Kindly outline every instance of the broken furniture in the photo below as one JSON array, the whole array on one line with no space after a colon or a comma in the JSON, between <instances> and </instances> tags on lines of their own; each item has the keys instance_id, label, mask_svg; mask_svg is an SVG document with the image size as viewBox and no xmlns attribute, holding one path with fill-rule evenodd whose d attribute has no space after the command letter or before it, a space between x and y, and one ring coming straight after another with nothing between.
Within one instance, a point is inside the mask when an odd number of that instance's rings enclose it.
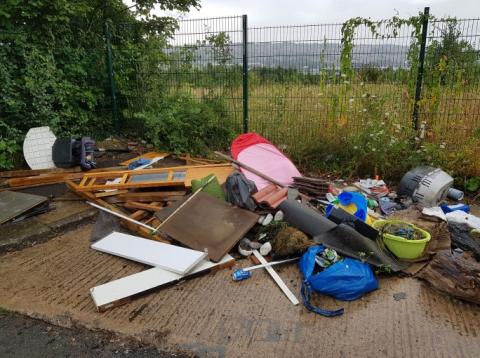
<instances>
[{"instance_id":1,"label":"broken furniture","mask_svg":"<svg viewBox=\"0 0 480 358\"><path fill-rule=\"evenodd\" d=\"M191 187L191 183L192 179L200 179L210 174L215 174L220 184L224 183L229 174L233 171L233 167L229 164L219 164L215 165L183 166L164 168L157 168L137 170L113 171L86 173L82 178L76 189L79 191L85 191L90 192L111 189L154 188L152 187L180 186ZM113 180L120 177L120 182L107 183L108 180Z\"/></svg>"}]
</instances>

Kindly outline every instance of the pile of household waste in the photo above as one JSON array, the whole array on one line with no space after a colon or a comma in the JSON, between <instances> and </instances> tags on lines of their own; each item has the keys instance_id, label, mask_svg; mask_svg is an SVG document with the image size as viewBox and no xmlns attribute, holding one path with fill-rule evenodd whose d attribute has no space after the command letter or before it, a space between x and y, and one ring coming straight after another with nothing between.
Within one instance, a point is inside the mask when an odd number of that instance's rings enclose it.
<instances>
[{"instance_id":1,"label":"pile of household waste","mask_svg":"<svg viewBox=\"0 0 480 358\"><path fill-rule=\"evenodd\" d=\"M255 133L245 133L232 142L229 155L215 151L218 160L184 157L184 165L167 166L163 164L169 153L149 152L120 163L116 167L99 169L92 166L86 171L53 173L7 181L7 189L39 182L65 182L72 191L100 211L91 237L93 250L150 265L151 269L91 288L91 296L98 310L102 311L124 304L141 293L154 291L184 279L224 268L231 268L238 259L242 268L231 269L232 285L255 279L254 270L266 270L292 305L301 301L308 310L326 316L343 315L344 309L326 310L311 303L312 294L322 294L346 301L355 300L379 288L378 275L411 275L423 279L440 291L471 302L480 303L480 218L472 214L469 205L462 203L464 193L453 188L453 178L440 169L429 167L414 168L403 177L395 192L379 177L351 182L302 175L291 160L268 140ZM300 292L292 292L275 270L276 266L297 264L302 277ZM246 258L253 264L245 264Z\"/></svg>"}]
</instances>

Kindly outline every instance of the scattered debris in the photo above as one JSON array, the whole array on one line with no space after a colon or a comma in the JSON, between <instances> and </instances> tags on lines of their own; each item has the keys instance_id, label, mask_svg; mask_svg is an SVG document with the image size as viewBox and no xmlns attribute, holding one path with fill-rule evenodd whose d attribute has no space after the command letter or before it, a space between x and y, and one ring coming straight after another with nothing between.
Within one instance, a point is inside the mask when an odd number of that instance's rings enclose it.
<instances>
[{"instance_id":1,"label":"scattered debris","mask_svg":"<svg viewBox=\"0 0 480 358\"><path fill-rule=\"evenodd\" d=\"M250 279L252 270L264 268L294 305L299 305L299 300L271 266L295 261L301 254L300 271L303 276L301 292L303 301L308 310L327 316L343 315L343 309L330 311L313 306L309 301L314 291L342 300L355 300L379 287L371 266L376 267L376 273L393 274L400 271L423 278L436 288L460 298L478 303L478 264L474 259L480 260L480 248L476 231L480 230L480 218L470 213L470 205L457 202L463 199L463 192L452 188L453 179L440 168L418 167L405 174L396 192L379 177L358 180L353 183L313 176L303 177L290 159L265 138L253 133L244 134L236 138L231 145L231 157L219 152L215 153L229 163L189 156L178 157L166 152L141 153L136 143L128 143L113 139L101 144L112 145L117 153L137 149L133 155L119 159L111 167L95 169L94 142L87 137L79 139L56 139L47 127L33 131L26 141L25 152L36 169L0 173L2 187L18 189L55 183L65 183L71 191L101 211L91 236L92 249L154 267L92 288L90 293L99 312L121 305L140 295L198 275L234 265L234 258L228 254L233 250L261 264L233 271L233 281ZM48 210L48 198L4 190L0 194L0 223L14 219L21 220ZM144 305L129 316L133 320L148 306ZM393 295L394 300L404 300L407 294L400 292ZM43 137L42 145L37 148L31 143ZM137 235L120 233L120 226ZM33 159L42 150L37 163Z\"/></svg>"}]
</instances>

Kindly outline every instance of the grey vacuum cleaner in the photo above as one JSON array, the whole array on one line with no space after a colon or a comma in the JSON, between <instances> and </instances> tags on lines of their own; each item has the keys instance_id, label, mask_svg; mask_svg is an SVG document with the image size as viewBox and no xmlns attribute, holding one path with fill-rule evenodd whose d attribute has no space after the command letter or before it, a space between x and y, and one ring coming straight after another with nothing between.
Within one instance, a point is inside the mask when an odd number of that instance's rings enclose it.
<instances>
[{"instance_id":1,"label":"grey vacuum cleaner","mask_svg":"<svg viewBox=\"0 0 480 358\"><path fill-rule=\"evenodd\" d=\"M453 184L454 180L453 178L441 169L427 166L421 166L411 170L404 175L398 187L397 194L404 197L411 197L413 201L423 206L428 207L436 206L444 199L448 196L452 199L457 200L463 200L463 193L458 190L451 188Z\"/></svg>"}]
</instances>

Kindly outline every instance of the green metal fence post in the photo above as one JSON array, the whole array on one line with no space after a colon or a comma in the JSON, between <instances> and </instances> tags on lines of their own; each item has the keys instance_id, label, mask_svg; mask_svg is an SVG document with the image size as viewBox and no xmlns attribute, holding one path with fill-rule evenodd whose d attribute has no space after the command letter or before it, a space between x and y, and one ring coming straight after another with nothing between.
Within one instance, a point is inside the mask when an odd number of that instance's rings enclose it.
<instances>
[{"instance_id":1,"label":"green metal fence post","mask_svg":"<svg viewBox=\"0 0 480 358\"><path fill-rule=\"evenodd\" d=\"M424 69L424 65L426 45L428 25L429 12L430 8L425 6L424 10L422 28L421 40L419 56L417 78L416 82L415 99L413 111L413 127L416 131L418 129L419 107L419 102L421 98L422 85L423 81Z\"/></svg>"},{"instance_id":2,"label":"green metal fence post","mask_svg":"<svg viewBox=\"0 0 480 358\"><path fill-rule=\"evenodd\" d=\"M243 69L242 73L243 85L243 129L244 133L248 132L249 128L248 107L248 32L247 15L243 15L242 18L243 43Z\"/></svg>"},{"instance_id":3,"label":"green metal fence post","mask_svg":"<svg viewBox=\"0 0 480 358\"><path fill-rule=\"evenodd\" d=\"M111 33L107 22L105 22L104 26L106 42L106 66L109 82L110 91L111 97L111 103L112 119L115 131L118 133L120 130L120 124L118 115L118 111L116 93L116 89L114 76L113 65L112 49L111 42Z\"/></svg>"}]
</instances>

